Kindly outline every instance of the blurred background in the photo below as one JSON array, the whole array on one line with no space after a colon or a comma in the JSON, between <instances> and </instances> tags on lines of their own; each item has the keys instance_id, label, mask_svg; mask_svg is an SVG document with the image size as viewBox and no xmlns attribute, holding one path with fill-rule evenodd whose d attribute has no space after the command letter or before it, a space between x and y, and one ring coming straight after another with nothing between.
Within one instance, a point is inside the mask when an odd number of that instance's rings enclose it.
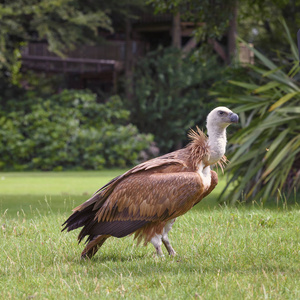
<instances>
[{"instance_id":1,"label":"blurred background","mask_svg":"<svg viewBox=\"0 0 300 300\"><path fill-rule=\"evenodd\" d=\"M298 50L296 46L296 34L300 26L300 1L272 0L215 1L179 0L113 0L109 1L75 0L1 0L0 5L0 171L30 171L99 170L105 168L126 168L145 160L181 148L187 144L187 131L197 125L205 130L206 114L217 105L227 106L240 115L239 126L231 126L228 133L229 140L228 157L231 162L226 171L226 184L220 200L230 202L290 198L297 199L300 174L300 86Z\"/></svg>"}]
</instances>

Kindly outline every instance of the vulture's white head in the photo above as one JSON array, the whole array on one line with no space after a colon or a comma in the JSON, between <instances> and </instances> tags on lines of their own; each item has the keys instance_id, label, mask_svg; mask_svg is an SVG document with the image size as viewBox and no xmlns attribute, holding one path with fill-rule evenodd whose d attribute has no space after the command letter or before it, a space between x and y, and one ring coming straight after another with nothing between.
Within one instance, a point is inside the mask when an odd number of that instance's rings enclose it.
<instances>
[{"instance_id":1,"label":"vulture's white head","mask_svg":"<svg viewBox=\"0 0 300 300\"><path fill-rule=\"evenodd\" d=\"M217 107L208 114L207 119L207 130L208 138L210 149L210 157L208 161L210 165L211 164L216 163L225 153L227 140L226 137L226 129L229 125L233 123L237 123L239 119L238 115L234 113L229 109L225 107Z\"/></svg>"},{"instance_id":2,"label":"vulture's white head","mask_svg":"<svg viewBox=\"0 0 300 300\"><path fill-rule=\"evenodd\" d=\"M229 125L233 123L237 123L239 119L238 115L234 113L229 109L226 107L221 106L214 109L208 114L207 119L207 127L208 131L213 128L222 130L229 126Z\"/></svg>"}]
</instances>

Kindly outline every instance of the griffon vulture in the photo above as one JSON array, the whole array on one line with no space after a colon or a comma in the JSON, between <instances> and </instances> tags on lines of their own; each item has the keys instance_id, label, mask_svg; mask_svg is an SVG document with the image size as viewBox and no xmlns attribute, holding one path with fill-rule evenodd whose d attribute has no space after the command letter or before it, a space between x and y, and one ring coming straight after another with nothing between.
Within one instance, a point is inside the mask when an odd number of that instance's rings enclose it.
<instances>
[{"instance_id":1,"label":"griffon vulture","mask_svg":"<svg viewBox=\"0 0 300 300\"><path fill-rule=\"evenodd\" d=\"M163 243L171 256L176 254L169 241L168 234L176 218L184 214L205 197L214 189L218 181L217 173L212 171L210 166L216 164L222 165L226 160L224 155L226 146L226 128L232 123L238 123L238 115L225 107L217 107L207 115L207 136L197 128L197 131L191 131L189 135L191 142L184 148L150 160L140 164L112 180L100 189L88 200L74 209L72 214L63 224L68 231L83 227L78 237L79 242L87 235L86 245L80 257L92 257L110 236L120 238L134 233L139 242L143 239L146 245L150 241L154 246L158 255L163 255L161 244Z\"/></svg>"}]
</instances>

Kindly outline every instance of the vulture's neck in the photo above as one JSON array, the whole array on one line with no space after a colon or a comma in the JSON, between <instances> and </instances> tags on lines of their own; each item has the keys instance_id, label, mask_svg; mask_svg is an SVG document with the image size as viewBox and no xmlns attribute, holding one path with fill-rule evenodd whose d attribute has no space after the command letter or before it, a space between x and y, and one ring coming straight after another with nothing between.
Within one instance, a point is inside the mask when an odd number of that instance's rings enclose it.
<instances>
[{"instance_id":1,"label":"vulture's neck","mask_svg":"<svg viewBox=\"0 0 300 300\"><path fill-rule=\"evenodd\" d=\"M226 127L224 128L210 124L209 125L211 126L207 126L208 142L210 153L208 160L208 164L210 165L214 164L220 160L223 156L225 153L227 140L226 135Z\"/></svg>"}]
</instances>

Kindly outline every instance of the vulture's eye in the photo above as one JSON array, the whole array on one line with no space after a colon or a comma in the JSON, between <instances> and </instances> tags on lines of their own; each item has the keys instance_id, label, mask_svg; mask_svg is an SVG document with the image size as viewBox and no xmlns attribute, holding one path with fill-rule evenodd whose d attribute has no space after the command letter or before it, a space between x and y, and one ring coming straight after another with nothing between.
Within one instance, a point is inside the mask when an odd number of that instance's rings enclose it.
<instances>
[{"instance_id":1,"label":"vulture's eye","mask_svg":"<svg viewBox=\"0 0 300 300\"><path fill-rule=\"evenodd\" d=\"M219 116L220 115L224 115L226 113L223 111L218 111Z\"/></svg>"}]
</instances>

